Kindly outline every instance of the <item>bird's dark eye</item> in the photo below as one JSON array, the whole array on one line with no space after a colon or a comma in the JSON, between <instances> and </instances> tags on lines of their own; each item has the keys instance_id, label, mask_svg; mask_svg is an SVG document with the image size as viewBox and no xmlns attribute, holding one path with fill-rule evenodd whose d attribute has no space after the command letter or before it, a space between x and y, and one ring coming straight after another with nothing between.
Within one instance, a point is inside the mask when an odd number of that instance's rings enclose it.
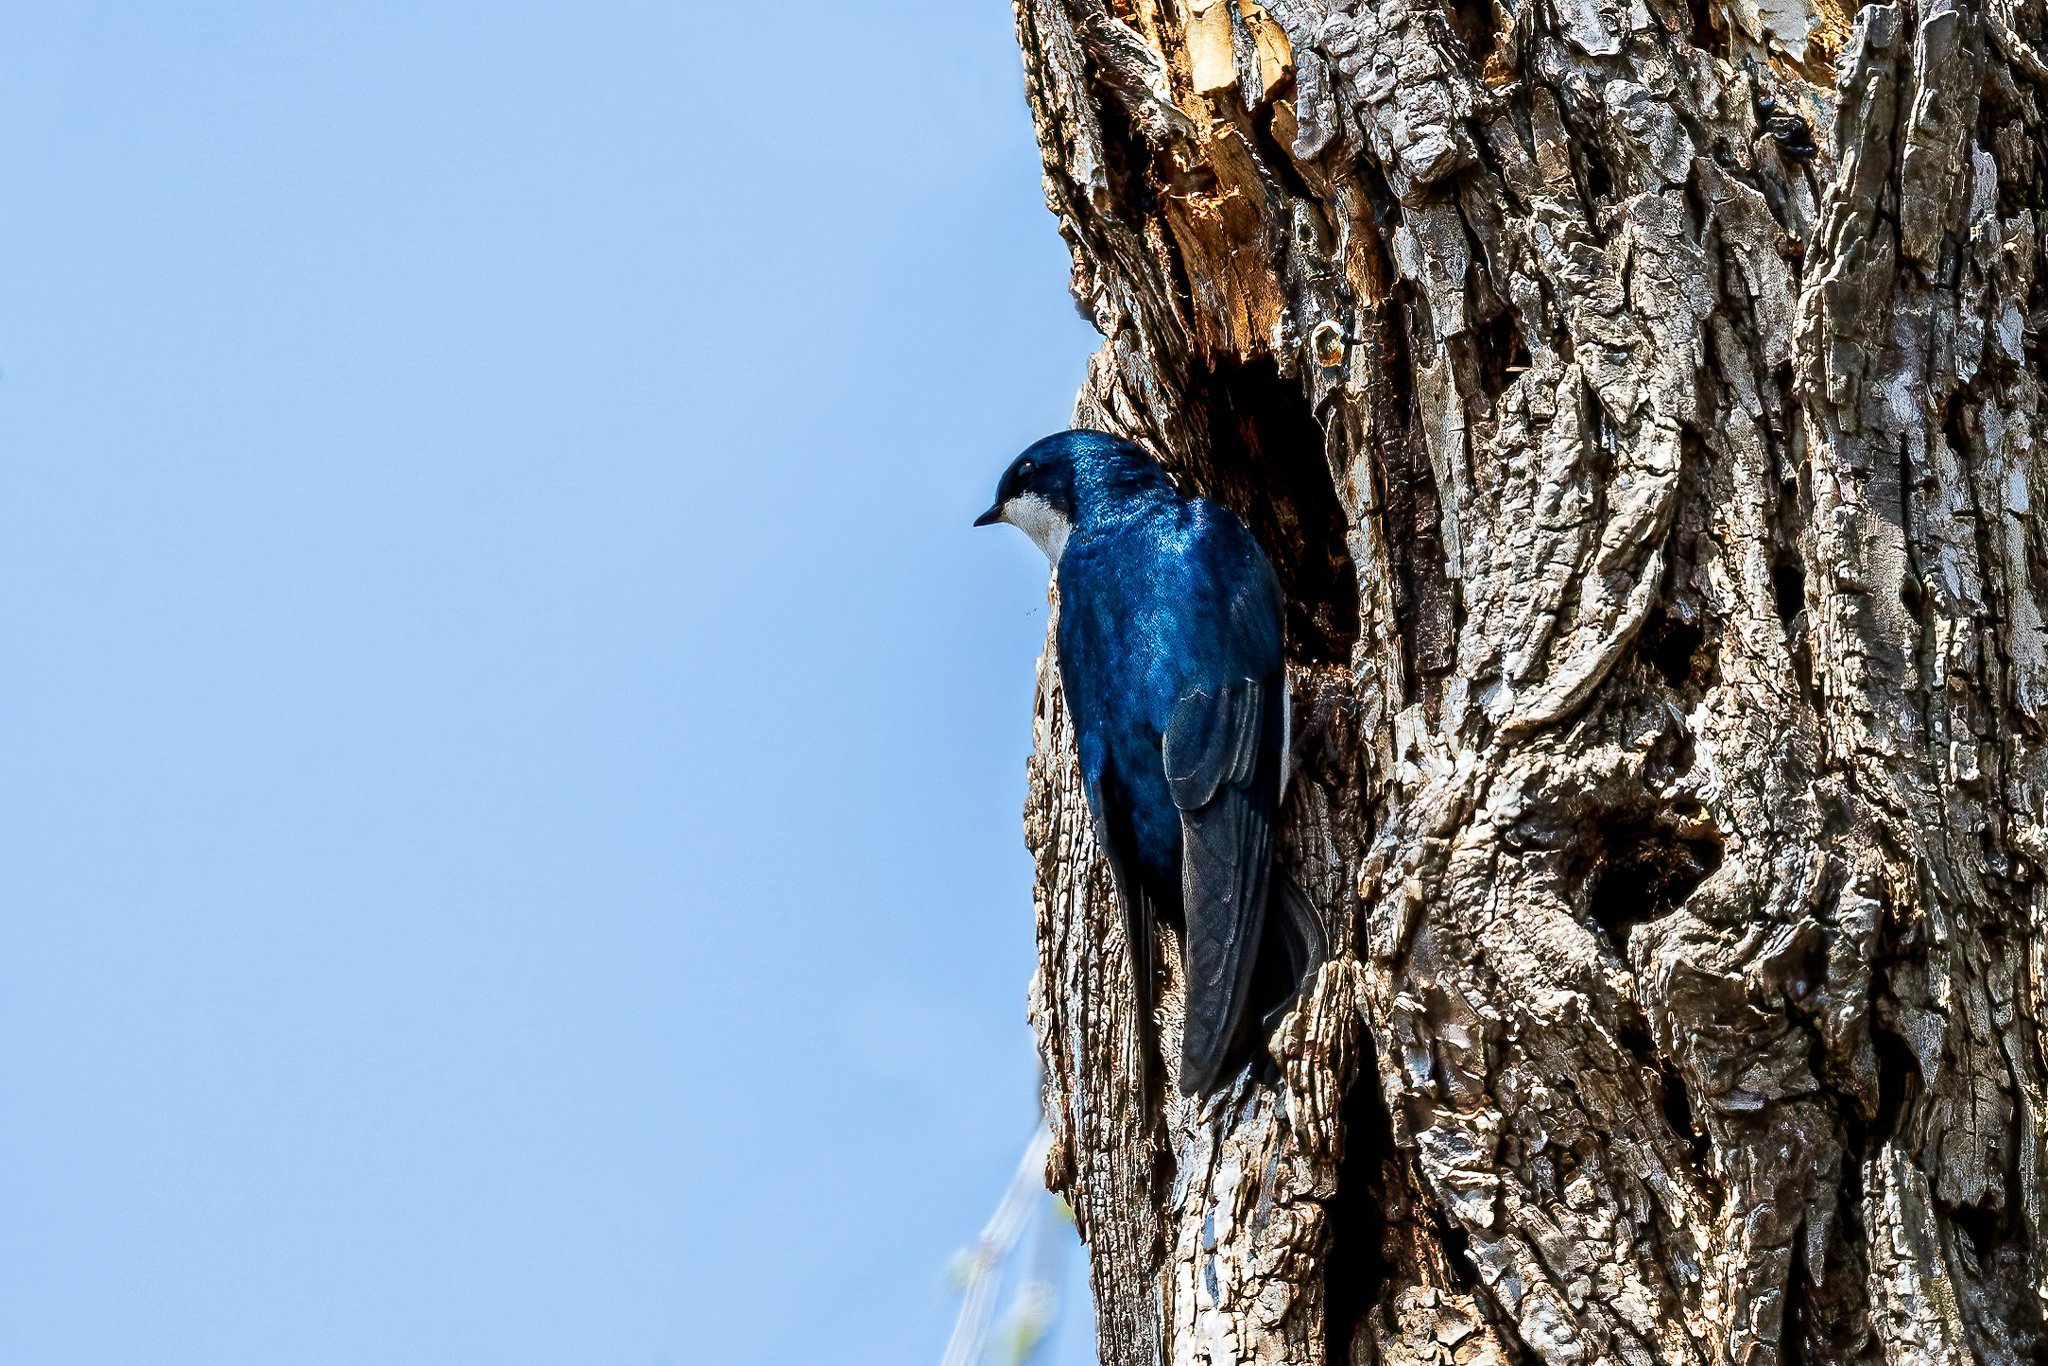
<instances>
[{"instance_id":1,"label":"bird's dark eye","mask_svg":"<svg viewBox=\"0 0 2048 1366\"><path fill-rule=\"evenodd\" d=\"M1027 460L1019 464L1016 471L1017 478L1020 483L1028 480L1035 472L1036 467L1034 462Z\"/></svg>"}]
</instances>

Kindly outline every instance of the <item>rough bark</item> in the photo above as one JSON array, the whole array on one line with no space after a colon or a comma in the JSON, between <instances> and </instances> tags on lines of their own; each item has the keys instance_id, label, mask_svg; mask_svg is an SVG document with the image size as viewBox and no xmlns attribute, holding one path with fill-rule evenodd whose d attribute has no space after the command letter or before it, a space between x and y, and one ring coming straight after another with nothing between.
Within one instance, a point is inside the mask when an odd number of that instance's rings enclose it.
<instances>
[{"instance_id":1,"label":"rough bark","mask_svg":"<svg viewBox=\"0 0 2048 1366\"><path fill-rule=\"evenodd\" d=\"M1298 753L1282 854L1327 914L1339 952L1269 1043L1281 1075L1246 1074L1202 1105L1142 1078L1122 927L1092 842L1053 669L1043 669L1026 833L1038 859L1039 970L1031 992L1054 1140L1046 1176L1072 1203L1089 1246L1104 1362L2043 1362L2043 977L2048 678L2048 465L2037 451L2047 86L2038 0L1894 0L1849 13L1824 0L1128 0L1016 0L1049 202L1073 251L1075 298L1102 332L1076 420L1136 437L1254 527L1286 583ZM1179 1001L1165 982L1155 1023L1165 1057L1176 1057Z\"/></svg>"}]
</instances>

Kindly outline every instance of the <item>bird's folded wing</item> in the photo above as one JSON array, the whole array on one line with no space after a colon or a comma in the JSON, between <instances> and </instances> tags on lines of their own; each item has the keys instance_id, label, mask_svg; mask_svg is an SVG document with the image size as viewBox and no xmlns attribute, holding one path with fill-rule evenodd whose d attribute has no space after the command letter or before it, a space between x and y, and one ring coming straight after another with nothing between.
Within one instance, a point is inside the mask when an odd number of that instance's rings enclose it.
<instances>
[{"instance_id":1,"label":"bird's folded wing","mask_svg":"<svg viewBox=\"0 0 2048 1366\"><path fill-rule=\"evenodd\" d=\"M1151 1055L1156 970L1154 925L1156 914L1136 874L1136 860L1126 823L1111 818L1112 807L1103 789L1112 780L1106 753L1096 757L1097 774L1091 778L1084 776L1096 841L1110 869L1113 885L1124 919L1133 994L1140 1068Z\"/></svg>"},{"instance_id":2,"label":"bird's folded wing","mask_svg":"<svg viewBox=\"0 0 2048 1366\"><path fill-rule=\"evenodd\" d=\"M1187 936L1187 1011L1183 1037L1181 1090L1191 1095L1211 1089L1223 1065L1246 1006L1267 898L1276 789L1280 676L1261 680L1245 679L1213 689L1192 691L1177 703L1163 738L1162 753L1169 788L1180 811L1183 834L1183 894ZM1276 751L1263 766L1261 751Z\"/></svg>"}]
</instances>

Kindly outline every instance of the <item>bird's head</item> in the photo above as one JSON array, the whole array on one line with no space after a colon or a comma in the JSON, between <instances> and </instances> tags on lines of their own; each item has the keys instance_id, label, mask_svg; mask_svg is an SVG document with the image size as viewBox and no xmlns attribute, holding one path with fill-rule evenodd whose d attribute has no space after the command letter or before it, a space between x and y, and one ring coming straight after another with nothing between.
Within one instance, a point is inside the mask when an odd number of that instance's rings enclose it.
<instances>
[{"instance_id":1,"label":"bird's head","mask_svg":"<svg viewBox=\"0 0 2048 1366\"><path fill-rule=\"evenodd\" d=\"M974 521L977 527L1006 521L1024 531L1055 565L1059 560L1076 517L1073 454L1066 439L1073 433L1062 433L1031 445L1010 464L999 481L994 504Z\"/></svg>"},{"instance_id":2,"label":"bird's head","mask_svg":"<svg viewBox=\"0 0 2048 1366\"><path fill-rule=\"evenodd\" d=\"M1023 530L1056 566L1075 523L1108 514L1122 497L1147 491L1172 491L1171 482L1151 456L1130 441L1097 431L1075 430L1054 434L1033 444L1016 458L1000 478L994 504L975 521L977 527L1005 521Z\"/></svg>"}]
</instances>

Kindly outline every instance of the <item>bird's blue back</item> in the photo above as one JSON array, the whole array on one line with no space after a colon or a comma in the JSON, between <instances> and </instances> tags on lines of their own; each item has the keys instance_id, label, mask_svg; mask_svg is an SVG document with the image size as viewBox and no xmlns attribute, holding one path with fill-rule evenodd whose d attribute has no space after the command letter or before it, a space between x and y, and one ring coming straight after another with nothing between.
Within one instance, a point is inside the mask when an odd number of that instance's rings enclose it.
<instances>
[{"instance_id":1,"label":"bird's blue back","mask_svg":"<svg viewBox=\"0 0 2048 1366\"><path fill-rule=\"evenodd\" d=\"M1061 609L1057 638L1065 694L1073 708L1083 772L1093 786L1108 772L1119 788L1144 882L1178 910L1182 828L1160 759L1161 742L1178 703L1195 690L1207 691L1273 676L1282 666L1282 596L1272 569L1236 515L1204 499L1184 499L1170 489L1147 489L1127 495L1109 508L1095 508L1077 524L1058 566Z\"/></svg>"}]
</instances>

